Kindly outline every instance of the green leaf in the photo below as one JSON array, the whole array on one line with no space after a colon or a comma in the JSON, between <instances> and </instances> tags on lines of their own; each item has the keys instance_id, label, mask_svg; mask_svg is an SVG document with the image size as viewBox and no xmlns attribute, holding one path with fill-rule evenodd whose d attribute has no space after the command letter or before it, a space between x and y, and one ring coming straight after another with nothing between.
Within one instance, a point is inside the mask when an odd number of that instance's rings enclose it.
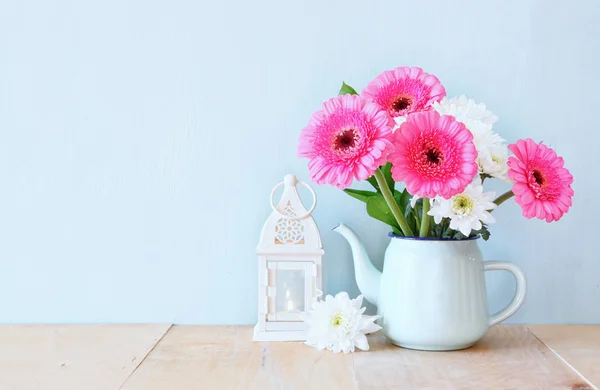
<instances>
[{"instance_id":1,"label":"green leaf","mask_svg":"<svg viewBox=\"0 0 600 390\"><path fill-rule=\"evenodd\" d=\"M367 200L366 205L368 215L383 222L400 231L399 225L398 224L382 195L377 194L377 196L372 196Z\"/></svg>"},{"instance_id":2,"label":"green leaf","mask_svg":"<svg viewBox=\"0 0 600 390\"><path fill-rule=\"evenodd\" d=\"M410 204L411 196L405 188L402 192L395 190L394 192L394 196L399 206L402 211L409 226L413 232L419 232L421 222L419 217L418 210L412 208ZM421 203L422 205L422 200L420 198L415 207L418 208Z\"/></svg>"},{"instance_id":3,"label":"green leaf","mask_svg":"<svg viewBox=\"0 0 600 390\"><path fill-rule=\"evenodd\" d=\"M486 241L489 240L491 234L488 229L487 225L483 224L483 228L476 232Z\"/></svg>"},{"instance_id":4,"label":"green leaf","mask_svg":"<svg viewBox=\"0 0 600 390\"><path fill-rule=\"evenodd\" d=\"M446 229L443 233L441 238L445 238L449 239L454 237L455 233L455 231L451 229Z\"/></svg>"},{"instance_id":5,"label":"green leaf","mask_svg":"<svg viewBox=\"0 0 600 390\"><path fill-rule=\"evenodd\" d=\"M414 217L420 221L422 219L423 199L424 198L421 198L416 201L415 206L413 209L411 206L412 212L413 210Z\"/></svg>"},{"instance_id":6,"label":"green leaf","mask_svg":"<svg viewBox=\"0 0 600 390\"><path fill-rule=\"evenodd\" d=\"M450 219L448 218L443 218L439 224L438 224L434 222L433 227L434 225L434 232L432 236L432 237L437 238L450 238L450 234L448 230L449 228Z\"/></svg>"},{"instance_id":7,"label":"green leaf","mask_svg":"<svg viewBox=\"0 0 600 390\"><path fill-rule=\"evenodd\" d=\"M358 95L358 94L355 89L350 86L344 82L343 82L339 92L338 95L346 95L344 94Z\"/></svg>"},{"instance_id":8,"label":"green leaf","mask_svg":"<svg viewBox=\"0 0 600 390\"><path fill-rule=\"evenodd\" d=\"M374 175L367 179L367 180L380 194L381 192L379 186L376 179Z\"/></svg>"},{"instance_id":9,"label":"green leaf","mask_svg":"<svg viewBox=\"0 0 600 390\"><path fill-rule=\"evenodd\" d=\"M396 204L400 205L401 199L401 197L402 193L396 190L393 191L393 196L396 203ZM405 211L402 208L400 209L403 211Z\"/></svg>"},{"instance_id":10,"label":"green leaf","mask_svg":"<svg viewBox=\"0 0 600 390\"><path fill-rule=\"evenodd\" d=\"M363 202L367 202L367 201L371 196L375 196L379 194L377 192L361 190L357 190L348 188L349 189L344 189L344 192L353 197Z\"/></svg>"},{"instance_id":11,"label":"green leaf","mask_svg":"<svg viewBox=\"0 0 600 390\"><path fill-rule=\"evenodd\" d=\"M419 232L420 230L420 220L414 217L414 214L409 206L406 210L405 215L405 219L406 219L409 226L413 232Z\"/></svg>"},{"instance_id":12,"label":"green leaf","mask_svg":"<svg viewBox=\"0 0 600 390\"><path fill-rule=\"evenodd\" d=\"M392 177L391 169L392 165L389 161L381 169L388 185L388 186L392 192L394 191L395 183L395 182Z\"/></svg>"},{"instance_id":13,"label":"green leaf","mask_svg":"<svg viewBox=\"0 0 600 390\"><path fill-rule=\"evenodd\" d=\"M395 189L394 194L396 198L397 195L395 194L399 193L400 194L398 198L397 197L397 202L400 208L403 213L407 213L406 212L407 207L409 207L411 196L405 188L401 193Z\"/></svg>"},{"instance_id":14,"label":"green leaf","mask_svg":"<svg viewBox=\"0 0 600 390\"><path fill-rule=\"evenodd\" d=\"M431 237L436 238L441 238L443 233L443 223L439 223L439 224L434 223L432 226L431 233Z\"/></svg>"},{"instance_id":15,"label":"green leaf","mask_svg":"<svg viewBox=\"0 0 600 390\"><path fill-rule=\"evenodd\" d=\"M455 233L450 237L454 239L461 240L466 238L468 238L464 235L459 231L454 231L449 229Z\"/></svg>"}]
</instances>

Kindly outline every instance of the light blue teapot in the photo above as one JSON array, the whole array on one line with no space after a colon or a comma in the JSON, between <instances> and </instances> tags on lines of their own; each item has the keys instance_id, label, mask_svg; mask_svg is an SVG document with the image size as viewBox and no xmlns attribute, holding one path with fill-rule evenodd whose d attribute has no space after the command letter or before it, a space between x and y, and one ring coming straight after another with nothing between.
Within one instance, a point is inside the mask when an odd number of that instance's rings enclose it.
<instances>
[{"instance_id":1,"label":"light blue teapot","mask_svg":"<svg viewBox=\"0 0 600 390\"><path fill-rule=\"evenodd\" d=\"M428 350L452 350L468 348L482 338L490 327L503 321L515 313L523 303L526 293L526 278L522 271L512 263L496 261L482 261L482 254L478 246L478 238L455 240L412 237L402 237L391 234L391 240L385 254L383 272L378 271L372 264L362 243L354 232L343 223L333 230L339 233L350 243L354 260L356 282L364 297L378 307L378 314L382 316L381 325L386 336L396 345L411 349ZM484 271L505 270L511 272L517 280L516 293L511 303L504 309L492 316L488 316Z\"/></svg>"}]
</instances>

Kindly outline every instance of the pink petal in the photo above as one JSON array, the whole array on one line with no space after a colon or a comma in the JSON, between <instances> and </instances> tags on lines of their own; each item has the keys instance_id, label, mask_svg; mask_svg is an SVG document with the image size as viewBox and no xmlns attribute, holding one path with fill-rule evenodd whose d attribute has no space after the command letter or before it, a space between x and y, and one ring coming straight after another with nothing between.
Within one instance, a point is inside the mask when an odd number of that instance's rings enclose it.
<instances>
[{"instance_id":1,"label":"pink petal","mask_svg":"<svg viewBox=\"0 0 600 390\"><path fill-rule=\"evenodd\" d=\"M525 191L521 196L521 204L526 205L527 205L531 203L536 199L531 191Z\"/></svg>"},{"instance_id":2,"label":"pink petal","mask_svg":"<svg viewBox=\"0 0 600 390\"><path fill-rule=\"evenodd\" d=\"M526 184L518 182L514 184L512 190L516 195L521 195L525 193L526 192L530 192L529 188Z\"/></svg>"}]
</instances>

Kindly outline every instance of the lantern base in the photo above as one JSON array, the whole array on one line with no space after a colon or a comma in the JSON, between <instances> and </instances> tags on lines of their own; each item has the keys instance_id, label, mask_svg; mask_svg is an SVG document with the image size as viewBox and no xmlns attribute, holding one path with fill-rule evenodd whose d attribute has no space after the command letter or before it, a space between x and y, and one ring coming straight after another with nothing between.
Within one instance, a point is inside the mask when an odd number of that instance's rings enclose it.
<instances>
[{"instance_id":1,"label":"lantern base","mask_svg":"<svg viewBox=\"0 0 600 390\"><path fill-rule=\"evenodd\" d=\"M307 331L299 331L277 330L263 331L259 330L259 325L257 324L254 328L254 332L253 341L263 342L264 341L306 341Z\"/></svg>"}]
</instances>

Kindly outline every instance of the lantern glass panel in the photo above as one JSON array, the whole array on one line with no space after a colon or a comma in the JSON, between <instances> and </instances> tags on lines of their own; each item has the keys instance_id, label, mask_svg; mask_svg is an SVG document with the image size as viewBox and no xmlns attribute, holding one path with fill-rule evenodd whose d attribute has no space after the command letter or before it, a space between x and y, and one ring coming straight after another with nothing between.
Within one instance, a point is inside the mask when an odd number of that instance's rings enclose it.
<instances>
[{"instance_id":1,"label":"lantern glass panel","mask_svg":"<svg viewBox=\"0 0 600 390\"><path fill-rule=\"evenodd\" d=\"M276 311L280 313L298 313L305 310L305 280L306 276L304 270L278 269L276 279Z\"/></svg>"}]
</instances>

